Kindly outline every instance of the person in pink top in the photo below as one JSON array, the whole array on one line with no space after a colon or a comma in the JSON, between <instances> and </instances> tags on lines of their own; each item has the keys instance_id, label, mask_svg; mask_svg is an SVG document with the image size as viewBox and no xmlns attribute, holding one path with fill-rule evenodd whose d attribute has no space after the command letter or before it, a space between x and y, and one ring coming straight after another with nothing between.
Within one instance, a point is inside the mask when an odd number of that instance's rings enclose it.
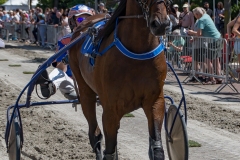
<instances>
[{"instance_id":1,"label":"person in pink top","mask_svg":"<svg viewBox=\"0 0 240 160\"><path fill-rule=\"evenodd\" d=\"M192 12L190 11L189 10L189 6L188 4L184 4L183 7L183 12L180 14L179 19L179 23L181 26L181 34L183 35L187 35L187 30L191 29L192 31L194 28L194 16Z\"/></svg>"}]
</instances>

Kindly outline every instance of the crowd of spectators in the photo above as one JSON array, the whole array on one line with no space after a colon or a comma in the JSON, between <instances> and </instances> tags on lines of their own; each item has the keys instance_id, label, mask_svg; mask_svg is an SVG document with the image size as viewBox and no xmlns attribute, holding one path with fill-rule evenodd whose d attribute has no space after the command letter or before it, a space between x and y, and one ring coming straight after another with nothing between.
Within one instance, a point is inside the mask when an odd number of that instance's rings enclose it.
<instances>
[{"instance_id":1,"label":"crowd of spectators","mask_svg":"<svg viewBox=\"0 0 240 160\"><path fill-rule=\"evenodd\" d=\"M4 22L9 22L13 24L20 24L24 23L26 27L25 30L28 35L31 31L33 33L35 40L33 43L35 43L38 41L37 34L38 30L40 33L40 39L44 39L45 30L44 29L40 24L44 24L58 26L63 26L66 32L71 32L68 23L67 17L68 9L65 10L61 9L59 10L55 7L51 9L50 8L46 8L44 12L42 8L37 7L28 11L20 10L19 9L7 11L0 11L0 20L1 24L0 27L3 27ZM30 24L34 25L34 29L30 31ZM12 40L16 40L16 37L12 36ZM42 42L42 45L44 45L44 42ZM18 30L17 28L16 31Z\"/></svg>"},{"instance_id":2,"label":"crowd of spectators","mask_svg":"<svg viewBox=\"0 0 240 160\"><path fill-rule=\"evenodd\" d=\"M213 75L221 75L221 63L220 59L222 56L222 52L223 44L220 37L224 37L224 10L222 2L218 2L216 9L214 14L210 8L208 2L205 2L203 7L196 7L191 12L190 8L190 4L186 3L182 6L183 12L179 12L179 7L177 4L173 5L176 13L170 13L170 18L172 25L173 23L172 35L176 35L180 38L175 37L175 39L168 42L169 47L169 51L180 56L183 55L191 55L194 53L194 60L193 58L195 71L199 71L201 70L205 73ZM211 76L207 79L205 75L194 75L198 78L193 77L190 81L193 82L200 81L206 84L217 84L222 83L222 79L211 77ZM192 48L194 48L194 52L192 53ZM181 66L178 64L179 68Z\"/></svg>"},{"instance_id":3,"label":"crowd of spectators","mask_svg":"<svg viewBox=\"0 0 240 160\"><path fill-rule=\"evenodd\" d=\"M179 29L181 29L181 34L186 34L186 30L195 28L194 27L194 24L196 20L194 17L193 13L189 10L192 7L187 3L185 3L182 7L183 12L179 12L179 6L176 4L173 5L174 8L176 12L176 14L171 13L170 17L171 20L173 24L173 26L176 22L179 26ZM208 2L205 2L203 7L208 15L210 16L215 23L215 25L223 37L224 29L224 17L225 19L224 12L225 10L222 2L218 2L215 11L215 13L213 13L213 11L210 7ZM171 19L171 17L176 17L174 18Z\"/></svg>"},{"instance_id":4,"label":"crowd of spectators","mask_svg":"<svg viewBox=\"0 0 240 160\"><path fill-rule=\"evenodd\" d=\"M20 24L24 23L26 27L25 30L29 38L29 35L30 31L33 35L35 40L31 43L34 43L41 42L40 46L45 46L44 42L45 40L46 29L46 25L52 25L56 27L62 26L62 31L58 34L59 38L72 32L69 25L68 19L68 15L69 9L58 9L57 7L51 8L46 8L44 11L41 7L37 7L35 8L27 11L18 9L7 11L3 10L2 12L0 9L0 28L3 28L4 22L9 22L13 24ZM104 3L100 3L98 6L99 10L96 12L101 13L107 13L108 11L105 7ZM12 40L17 40L17 38L14 34L12 36ZM34 25L34 26L33 30L30 30L30 25ZM39 32L40 36L40 39L38 39L37 33ZM29 40L22 39L25 41L29 42ZM14 31L18 32L19 28ZM45 24L45 25L41 25L41 24Z\"/></svg>"}]
</instances>

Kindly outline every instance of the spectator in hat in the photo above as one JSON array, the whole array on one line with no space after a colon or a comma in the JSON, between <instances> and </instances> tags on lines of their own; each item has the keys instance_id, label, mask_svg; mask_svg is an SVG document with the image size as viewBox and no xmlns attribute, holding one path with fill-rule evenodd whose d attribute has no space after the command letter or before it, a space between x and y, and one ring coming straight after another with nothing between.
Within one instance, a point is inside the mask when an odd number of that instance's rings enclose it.
<instances>
[{"instance_id":1,"label":"spectator in hat","mask_svg":"<svg viewBox=\"0 0 240 160\"><path fill-rule=\"evenodd\" d=\"M179 7L177 4L174 4L173 7L176 12L177 19L179 20L180 12L178 11ZM179 21L178 22L179 24Z\"/></svg>"},{"instance_id":2,"label":"spectator in hat","mask_svg":"<svg viewBox=\"0 0 240 160\"><path fill-rule=\"evenodd\" d=\"M176 3L174 6L173 4L174 10L175 8L176 13L173 13L170 9L169 14L169 18L172 26L171 29L172 31L176 29L179 29L178 25L179 23L179 18L180 12L178 10L178 6Z\"/></svg>"},{"instance_id":3,"label":"spectator in hat","mask_svg":"<svg viewBox=\"0 0 240 160\"><path fill-rule=\"evenodd\" d=\"M194 16L192 12L190 11L189 10L189 6L187 3L183 5L183 12L180 14L179 19L179 24L181 27L181 33L182 35L186 35L186 30L190 29L193 30L194 30Z\"/></svg>"},{"instance_id":4,"label":"spectator in hat","mask_svg":"<svg viewBox=\"0 0 240 160\"><path fill-rule=\"evenodd\" d=\"M109 11L105 8L105 4L103 3L101 3L97 6L99 6L99 13L107 13Z\"/></svg>"}]
</instances>

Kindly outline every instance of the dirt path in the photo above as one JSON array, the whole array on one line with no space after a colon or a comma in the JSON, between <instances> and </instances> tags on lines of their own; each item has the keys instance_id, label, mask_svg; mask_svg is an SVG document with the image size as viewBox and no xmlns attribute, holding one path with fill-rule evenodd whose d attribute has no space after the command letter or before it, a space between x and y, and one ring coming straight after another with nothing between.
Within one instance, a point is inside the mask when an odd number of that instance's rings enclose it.
<instances>
[{"instance_id":1,"label":"dirt path","mask_svg":"<svg viewBox=\"0 0 240 160\"><path fill-rule=\"evenodd\" d=\"M23 151L23 159L94 159L87 137L87 123L81 112L80 105L78 112L74 112L70 105L57 105L59 106L34 107L22 110L24 129L24 137L25 139ZM190 148L190 159L196 160L207 159L240 159L240 112L229 109L230 105L228 106L187 95L189 121L188 122L188 132L189 138L202 144L201 148ZM37 62L40 62L50 56L53 52L40 51L33 47L30 52L23 48L19 49L15 47L8 48L0 51L0 58L10 60L0 62L0 67L6 70L0 72L0 133L0 139L3 143L3 137L5 129L5 113L7 106L14 103L16 97L32 75L23 75L21 71L35 71L38 65ZM135 118L124 118L121 122L121 128L118 135L120 155L121 159L148 159L147 153L148 147L148 140L147 123L146 118L142 110L133 111ZM172 96L177 103L180 98L179 94L174 87L165 86L165 94ZM0 157L6 158L4 143L0 147ZM101 127L101 107L98 107L97 113L100 125ZM54 100L63 98L59 93L50 98ZM14 68L7 66L10 64L21 64L21 67ZM167 153L165 148L166 158Z\"/></svg>"}]
</instances>

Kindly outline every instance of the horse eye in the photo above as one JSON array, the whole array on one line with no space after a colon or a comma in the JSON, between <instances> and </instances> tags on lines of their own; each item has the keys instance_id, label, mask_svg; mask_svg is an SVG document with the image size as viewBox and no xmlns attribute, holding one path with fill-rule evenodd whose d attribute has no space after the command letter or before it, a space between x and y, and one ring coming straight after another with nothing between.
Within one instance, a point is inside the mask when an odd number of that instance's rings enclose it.
<instances>
[{"instance_id":1,"label":"horse eye","mask_svg":"<svg viewBox=\"0 0 240 160\"><path fill-rule=\"evenodd\" d=\"M156 3L157 4L159 4L165 1L163 0L157 0Z\"/></svg>"}]
</instances>

